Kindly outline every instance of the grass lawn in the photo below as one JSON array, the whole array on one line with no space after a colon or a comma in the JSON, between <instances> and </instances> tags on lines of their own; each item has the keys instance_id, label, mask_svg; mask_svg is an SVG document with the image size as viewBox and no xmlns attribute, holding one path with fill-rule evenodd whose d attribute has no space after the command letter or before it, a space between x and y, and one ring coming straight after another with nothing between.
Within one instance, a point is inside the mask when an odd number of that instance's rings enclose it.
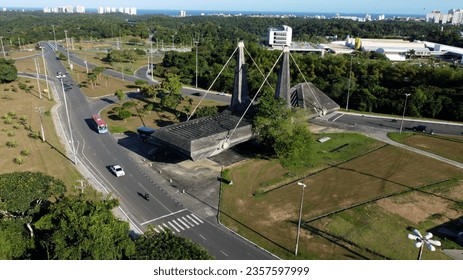
<instances>
[{"instance_id":1,"label":"grass lawn","mask_svg":"<svg viewBox=\"0 0 463 280\"><path fill-rule=\"evenodd\" d=\"M389 136L392 140L438 155L458 162L463 163L463 137L453 136L433 135L413 133L405 133L401 135L397 133L390 133Z\"/></svg>"},{"instance_id":2,"label":"grass lawn","mask_svg":"<svg viewBox=\"0 0 463 280\"><path fill-rule=\"evenodd\" d=\"M411 226L425 230L453 217L458 214L462 215L463 211L457 211L452 215L443 217L441 221L426 224L431 212L422 219L410 221L405 214L396 213L379 206L379 202L385 201L400 196L407 198L407 194L421 194L413 188L418 188L447 179L461 176L461 170L456 168L413 153L372 140L357 134L333 134L330 141L319 145L319 166L324 167L318 170L308 169L304 175L295 175L291 180L277 179L287 177L288 172L275 161L263 160L250 160L232 167L230 171L234 184L222 187L221 214L221 222L285 259L293 259L293 255L301 194L301 187L295 183L299 181L307 185L304 194L303 221L312 221L306 225L312 227L312 231L302 230L300 238L299 259L380 259L384 258L399 259L411 259L416 258L412 243L412 253L402 253L383 249L396 246L397 240L411 241L406 238L406 227ZM390 240L383 241L383 248L378 248L369 235L373 236L376 231L390 231L395 235ZM443 211L453 205L443 200L437 203ZM358 229L358 235L354 234L357 222L365 225ZM440 259L446 256L431 254L430 258ZM278 182L271 187L266 182ZM452 191L454 184L447 191Z\"/></svg>"},{"instance_id":3,"label":"grass lawn","mask_svg":"<svg viewBox=\"0 0 463 280\"><path fill-rule=\"evenodd\" d=\"M44 97L40 99L36 86L31 89L29 94L19 88L19 82L30 86L36 84L34 80L21 78L17 81L9 84L0 84L0 105L3 109L0 125L0 164L2 168L2 173L6 173L18 171L40 171L60 179L64 181L68 187L76 184L76 180L83 179L77 171L70 160L65 156L65 152L56 134L54 125L50 113L50 109L55 103ZM28 135L32 132L40 132L40 120L38 108L43 108L44 113L42 117L45 137L47 141L43 142L40 138L34 139ZM19 158L23 160L21 164L14 162ZM14 142L16 146L7 144ZM23 125L21 120L25 120Z\"/></svg>"}]
</instances>

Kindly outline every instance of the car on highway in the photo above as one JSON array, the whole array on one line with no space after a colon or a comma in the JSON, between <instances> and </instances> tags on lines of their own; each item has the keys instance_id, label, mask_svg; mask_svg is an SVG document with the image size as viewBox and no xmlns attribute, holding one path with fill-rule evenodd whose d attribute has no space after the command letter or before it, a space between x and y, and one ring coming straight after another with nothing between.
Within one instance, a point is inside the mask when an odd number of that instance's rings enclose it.
<instances>
[{"instance_id":1,"label":"car on highway","mask_svg":"<svg viewBox=\"0 0 463 280\"><path fill-rule=\"evenodd\" d=\"M109 167L111 172L117 177L123 176L125 175L125 171L123 169L120 165L112 165Z\"/></svg>"},{"instance_id":2,"label":"car on highway","mask_svg":"<svg viewBox=\"0 0 463 280\"><path fill-rule=\"evenodd\" d=\"M425 134L427 127L423 125L417 125L419 126L415 126L411 129L413 129L413 131L418 132L424 132Z\"/></svg>"},{"instance_id":3,"label":"car on highway","mask_svg":"<svg viewBox=\"0 0 463 280\"><path fill-rule=\"evenodd\" d=\"M200 92L195 92L193 93L192 94L192 95L196 96L200 96L204 95Z\"/></svg>"}]
</instances>

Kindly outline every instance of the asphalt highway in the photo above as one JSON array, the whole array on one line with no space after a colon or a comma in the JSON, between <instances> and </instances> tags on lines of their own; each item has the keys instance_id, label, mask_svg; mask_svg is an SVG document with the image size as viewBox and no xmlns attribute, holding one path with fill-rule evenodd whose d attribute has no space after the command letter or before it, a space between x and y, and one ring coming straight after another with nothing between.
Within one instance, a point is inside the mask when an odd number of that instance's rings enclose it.
<instances>
[{"instance_id":1,"label":"asphalt highway","mask_svg":"<svg viewBox=\"0 0 463 280\"><path fill-rule=\"evenodd\" d=\"M151 225L158 231L168 228L176 234L184 236L205 247L216 259L231 260L255 260L276 259L276 257L256 246L217 223L209 221L194 213L171 196L166 190L167 186L160 182L154 181L151 176L139 167L127 153L114 136L110 134L98 134L92 126L91 115L97 113L103 108L117 101L114 96L95 101L90 101L86 98L70 75L66 75L66 69L56 56L53 43L42 43L48 69L51 74L60 72L67 76L60 80L54 76L50 78L58 94L58 98L61 102L58 112L59 121L71 155L70 160L74 160L74 153L79 168L84 169L93 179L104 192L109 193L120 201L120 208L124 215L130 222L135 233L143 232ZM109 170L109 165L118 164L124 167L126 175L121 177L114 176ZM85 61L70 53L71 62L85 66ZM58 45L58 50L66 54L66 50ZM116 76L122 74L117 72L105 70ZM140 78L126 75L125 79L138 79ZM185 89L186 95L197 91ZM143 197L147 192L150 196L149 201ZM72 136L68 128L68 113ZM68 112L66 115L65 98ZM216 95L226 99L227 96Z\"/></svg>"}]
</instances>

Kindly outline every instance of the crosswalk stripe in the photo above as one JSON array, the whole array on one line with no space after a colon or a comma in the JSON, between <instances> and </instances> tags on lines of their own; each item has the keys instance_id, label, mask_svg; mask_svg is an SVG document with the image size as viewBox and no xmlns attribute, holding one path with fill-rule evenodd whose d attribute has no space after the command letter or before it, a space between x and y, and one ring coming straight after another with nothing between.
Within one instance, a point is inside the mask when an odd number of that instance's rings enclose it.
<instances>
[{"instance_id":1,"label":"crosswalk stripe","mask_svg":"<svg viewBox=\"0 0 463 280\"><path fill-rule=\"evenodd\" d=\"M170 229L164 222L163 224L162 224L165 228ZM163 231L165 231L164 228Z\"/></svg>"},{"instance_id":2,"label":"crosswalk stripe","mask_svg":"<svg viewBox=\"0 0 463 280\"><path fill-rule=\"evenodd\" d=\"M203 221L193 214L190 214L195 218L201 223L203 223Z\"/></svg>"},{"instance_id":3,"label":"crosswalk stripe","mask_svg":"<svg viewBox=\"0 0 463 280\"><path fill-rule=\"evenodd\" d=\"M156 228L154 228L154 229L156 233L160 233L160 231Z\"/></svg>"},{"instance_id":4,"label":"crosswalk stripe","mask_svg":"<svg viewBox=\"0 0 463 280\"><path fill-rule=\"evenodd\" d=\"M179 218L176 219L188 229L191 228L186 224Z\"/></svg>"},{"instance_id":5,"label":"crosswalk stripe","mask_svg":"<svg viewBox=\"0 0 463 280\"><path fill-rule=\"evenodd\" d=\"M179 230L173 225L169 222L167 222L168 224L178 232L180 232L180 230Z\"/></svg>"},{"instance_id":6,"label":"crosswalk stripe","mask_svg":"<svg viewBox=\"0 0 463 280\"><path fill-rule=\"evenodd\" d=\"M182 219L186 222L192 227L194 227L194 225L187 220L186 217L181 217L181 219Z\"/></svg>"},{"instance_id":7,"label":"crosswalk stripe","mask_svg":"<svg viewBox=\"0 0 463 280\"><path fill-rule=\"evenodd\" d=\"M183 227L174 220L171 221L183 231L185 229Z\"/></svg>"},{"instance_id":8,"label":"crosswalk stripe","mask_svg":"<svg viewBox=\"0 0 463 280\"><path fill-rule=\"evenodd\" d=\"M164 232L164 228L160 225L158 225L159 230L162 232Z\"/></svg>"},{"instance_id":9,"label":"crosswalk stripe","mask_svg":"<svg viewBox=\"0 0 463 280\"><path fill-rule=\"evenodd\" d=\"M191 217L188 215L187 216L188 218L197 225L199 225L199 223Z\"/></svg>"}]
</instances>

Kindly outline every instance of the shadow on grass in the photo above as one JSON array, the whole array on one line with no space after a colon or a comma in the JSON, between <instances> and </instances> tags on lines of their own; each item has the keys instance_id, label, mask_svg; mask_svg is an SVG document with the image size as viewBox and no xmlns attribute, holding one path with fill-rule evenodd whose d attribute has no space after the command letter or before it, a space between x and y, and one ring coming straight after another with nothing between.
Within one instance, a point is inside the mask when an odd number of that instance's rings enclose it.
<instances>
[{"instance_id":1,"label":"shadow on grass","mask_svg":"<svg viewBox=\"0 0 463 280\"><path fill-rule=\"evenodd\" d=\"M47 141L44 142L46 143L50 146L52 150L54 150L60 154L65 158L71 162L74 163L74 161L65 154L62 152L49 142Z\"/></svg>"},{"instance_id":2,"label":"shadow on grass","mask_svg":"<svg viewBox=\"0 0 463 280\"><path fill-rule=\"evenodd\" d=\"M346 250L347 250L357 257L366 260L370 259L369 258L349 248L345 243L349 245L379 257L382 259L389 260L391 259L383 255L368 248L359 245L341 236L338 236L311 226L306 223L302 223L302 227L310 232L323 238L336 245L341 247ZM293 223L298 224L294 220Z\"/></svg>"}]
</instances>

